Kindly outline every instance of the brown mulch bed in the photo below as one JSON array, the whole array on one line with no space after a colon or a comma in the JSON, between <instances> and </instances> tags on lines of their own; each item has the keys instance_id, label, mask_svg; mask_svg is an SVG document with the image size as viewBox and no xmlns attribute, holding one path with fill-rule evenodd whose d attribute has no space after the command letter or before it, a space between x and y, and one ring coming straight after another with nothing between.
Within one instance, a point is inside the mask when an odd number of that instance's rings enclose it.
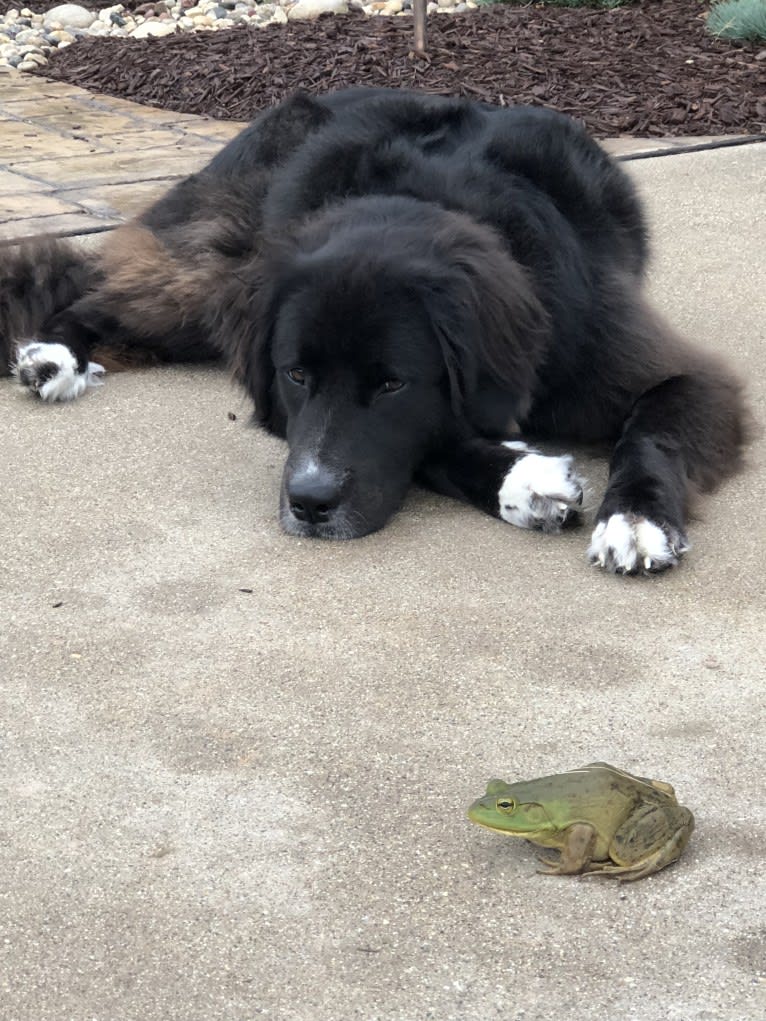
<instances>
[{"instance_id":1,"label":"brown mulch bed","mask_svg":"<svg viewBox=\"0 0 766 1021\"><path fill-rule=\"evenodd\" d=\"M411 18L373 18L352 14L259 29L239 28L220 32L149 39L84 39L55 54L41 74L107 94L186 113L206 114L223 119L247 119L299 87L314 92L354 85L413 87L444 95L461 95L501 104L521 103L544 104L581 118L598 138L625 133L648 136L760 133L766 130L766 55L763 44L735 44L713 38L704 28L706 5L696 0L644 0L612 11L496 4L467 14L430 16L428 23L428 58L412 54L413 26Z\"/></svg>"}]
</instances>

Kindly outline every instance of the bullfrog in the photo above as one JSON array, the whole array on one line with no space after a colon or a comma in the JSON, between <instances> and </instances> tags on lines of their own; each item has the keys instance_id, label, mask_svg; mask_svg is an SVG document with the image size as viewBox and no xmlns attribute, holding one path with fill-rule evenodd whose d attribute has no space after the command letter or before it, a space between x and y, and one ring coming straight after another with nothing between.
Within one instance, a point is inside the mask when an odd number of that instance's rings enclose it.
<instances>
[{"instance_id":1,"label":"bullfrog","mask_svg":"<svg viewBox=\"0 0 766 1021\"><path fill-rule=\"evenodd\" d=\"M467 811L471 821L500 833L521 837L541 846L558 850L559 858L539 857L546 868L537 871L547 875L601 874L627 881L636 880L656 872L678 859L686 846L694 828L693 814L677 802L673 787L668 783L634 775L603 762L596 762L561 774L509 784L496 779L489 782L485 795L474 802Z\"/></svg>"}]
</instances>

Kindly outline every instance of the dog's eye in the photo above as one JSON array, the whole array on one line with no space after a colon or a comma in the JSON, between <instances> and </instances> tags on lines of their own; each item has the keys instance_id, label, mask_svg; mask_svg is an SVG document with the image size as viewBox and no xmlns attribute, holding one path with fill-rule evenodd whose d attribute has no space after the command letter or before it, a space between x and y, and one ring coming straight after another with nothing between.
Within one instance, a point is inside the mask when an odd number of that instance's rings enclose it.
<instances>
[{"instance_id":1,"label":"dog's eye","mask_svg":"<svg viewBox=\"0 0 766 1021\"><path fill-rule=\"evenodd\" d=\"M288 376L294 383L300 385L305 385L306 379L305 371L299 367L294 367L286 371Z\"/></svg>"},{"instance_id":2,"label":"dog's eye","mask_svg":"<svg viewBox=\"0 0 766 1021\"><path fill-rule=\"evenodd\" d=\"M393 393L402 389L404 385L404 382L397 379L389 379L382 384L379 391L380 394L389 393Z\"/></svg>"}]
</instances>

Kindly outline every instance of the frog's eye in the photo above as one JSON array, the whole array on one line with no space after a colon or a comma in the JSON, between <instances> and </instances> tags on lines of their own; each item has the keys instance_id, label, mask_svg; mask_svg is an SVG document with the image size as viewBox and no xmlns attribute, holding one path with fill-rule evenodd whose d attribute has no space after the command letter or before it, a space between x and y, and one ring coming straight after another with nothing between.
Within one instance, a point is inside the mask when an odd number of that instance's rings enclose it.
<instances>
[{"instance_id":1,"label":"frog's eye","mask_svg":"<svg viewBox=\"0 0 766 1021\"><path fill-rule=\"evenodd\" d=\"M499 798L496 802L496 807L498 811L505 813L510 813L514 811L516 807L516 803L513 799L505 797L507 798Z\"/></svg>"}]
</instances>

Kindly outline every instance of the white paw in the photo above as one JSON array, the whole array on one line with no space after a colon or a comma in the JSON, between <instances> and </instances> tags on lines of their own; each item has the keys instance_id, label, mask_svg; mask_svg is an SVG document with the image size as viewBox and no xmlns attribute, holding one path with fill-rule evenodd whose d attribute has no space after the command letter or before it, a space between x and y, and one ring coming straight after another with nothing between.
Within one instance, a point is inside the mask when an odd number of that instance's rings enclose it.
<instances>
[{"instance_id":1,"label":"white paw","mask_svg":"<svg viewBox=\"0 0 766 1021\"><path fill-rule=\"evenodd\" d=\"M76 399L90 386L100 385L104 367L90 361L85 372L78 372L76 357L65 344L32 341L17 348L17 357L13 372L22 385L46 401L64 401Z\"/></svg>"},{"instance_id":2,"label":"white paw","mask_svg":"<svg viewBox=\"0 0 766 1021\"><path fill-rule=\"evenodd\" d=\"M593 533L588 554L591 563L617 574L654 573L676 565L684 553L690 548L686 537L678 530L668 525L659 526L647 518L635 515L618 513L599 523Z\"/></svg>"},{"instance_id":3,"label":"white paw","mask_svg":"<svg viewBox=\"0 0 766 1021\"><path fill-rule=\"evenodd\" d=\"M577 517L583 496L583 481L577 474L571 456L552 457L539 454L518 441L503 443L512 450L531 450L516 462L505 477L498 493L500 518L518 527L536 529L552 533L560 531L563 526Z\"/></svg>"}]
</instances>

